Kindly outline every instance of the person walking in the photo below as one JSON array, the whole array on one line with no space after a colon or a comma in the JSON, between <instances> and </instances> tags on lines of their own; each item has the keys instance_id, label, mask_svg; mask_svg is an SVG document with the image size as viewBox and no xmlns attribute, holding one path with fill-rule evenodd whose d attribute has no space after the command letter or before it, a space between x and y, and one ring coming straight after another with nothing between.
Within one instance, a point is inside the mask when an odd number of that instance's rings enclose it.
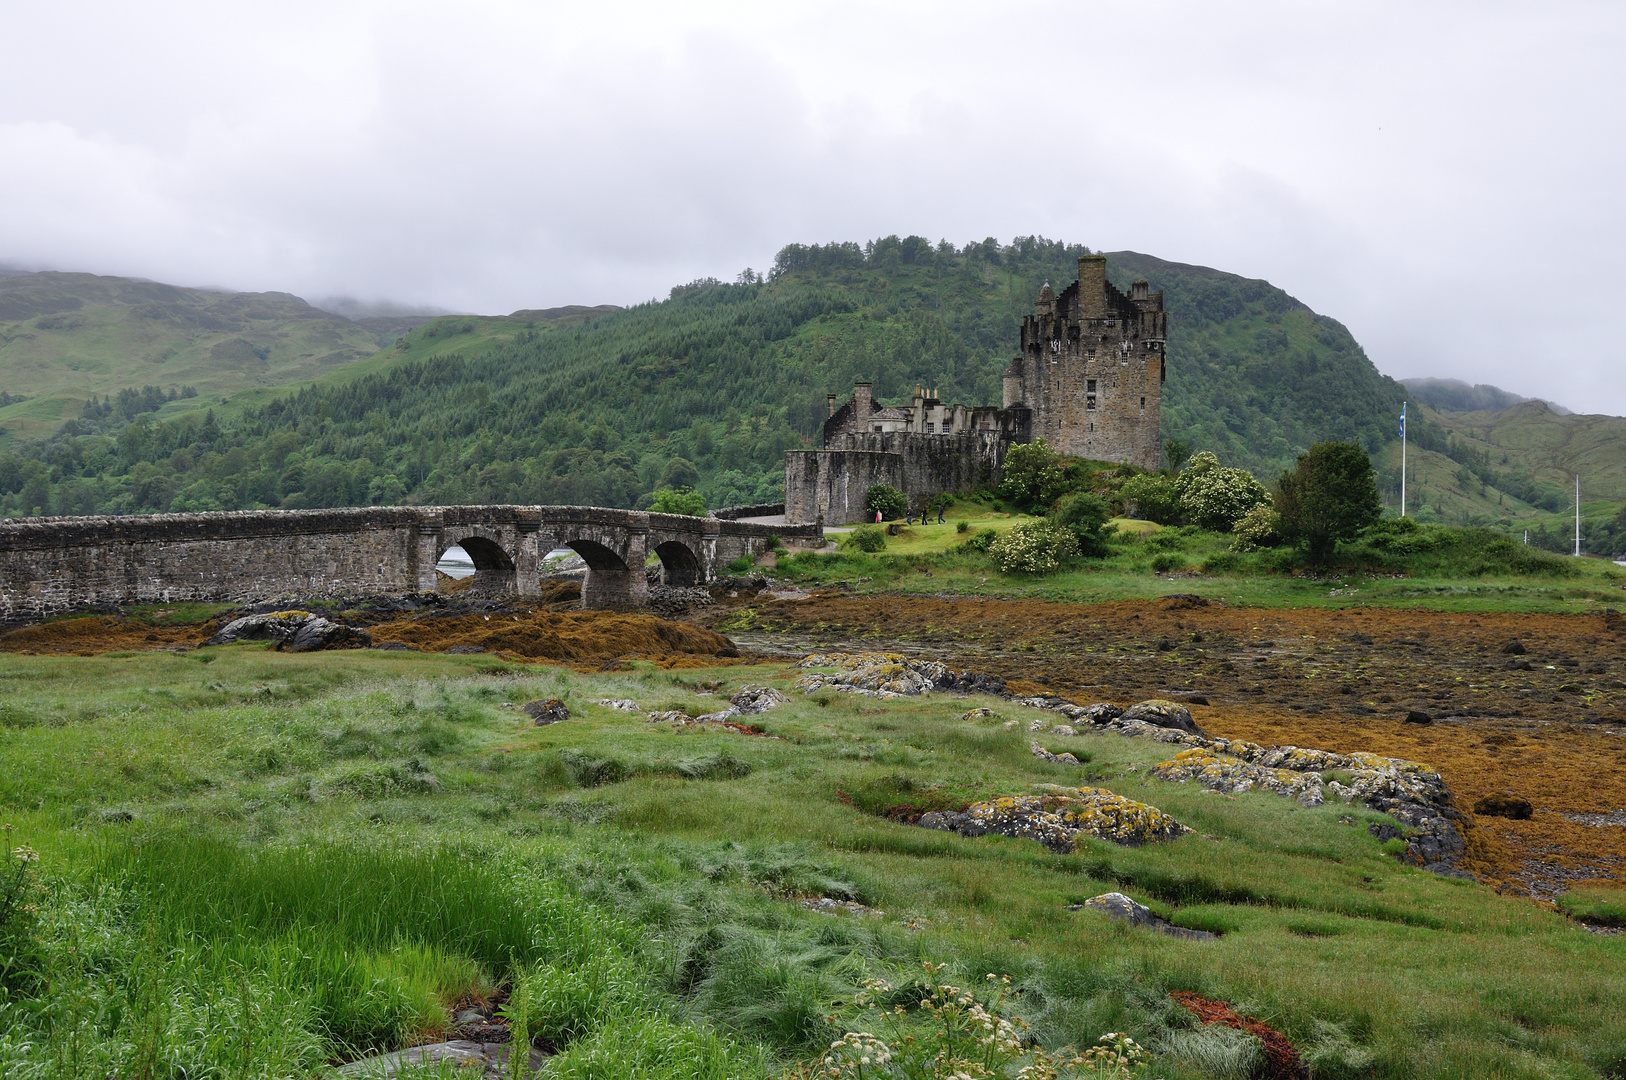
<instances>
[{"instance_id":1,"label":"person walking","mask_svg":"<svg viewBox=\"0 0 1626 1080\"><path fill-rule=\"evenodd\" d=\"M942 503L939 503L938 509L937 524L945 524L944 511L944 507Z\"/></svg>"}]
</instances>

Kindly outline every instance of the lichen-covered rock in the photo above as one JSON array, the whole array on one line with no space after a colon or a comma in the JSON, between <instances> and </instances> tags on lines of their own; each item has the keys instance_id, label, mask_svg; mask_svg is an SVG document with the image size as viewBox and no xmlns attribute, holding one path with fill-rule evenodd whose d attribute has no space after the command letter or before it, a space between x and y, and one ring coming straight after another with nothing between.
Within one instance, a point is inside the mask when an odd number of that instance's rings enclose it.
<instances>
[{"instance_id":1,"label":"lichen-covered rock","mask_svg":"<svg viewBox=\"0 0 1626 1080\"><path fill-rule=\"evenodd\" d=\"M565 703L557 698L533 700L521 706L522 711L532 718L537 726L544 726L570 719L571 714Z\"/></svg>"},{"instance_id":2,"label":"lichen-covered rock","mask_svg":"<svg viewBox=\"0 0 1626 1080\"><path fill-rule=\"evenodd\" d=\"M1105 724L1117 719L1123 714L1124 710L1113 704L1104 702L1098 702L1085 707L1073 706L1080 711L1077 716L1069 713L1070 718L1083 720L1093 724Z\"/></svg>"},{"instance_id":3,"label":"lichen-covered rock","mask_svg":"<svg viewBox=\"0 0 1626 1080\"><path fill-rule=\"evenodd\" d=\"M595 704L617 711L633 712L638 711L639 707L633 699L618 699L606 698L597 700Z\"/></svg>"},{"instance_id":4,"label":"lichen-covered rock","mask_svg":"<svg viewBox=\"0 0 1626 1080\"><path fill-rule=\"evenodd\" d=\"M1044 785L1039 794L1007 796L974 804L963 813L937 812L923 815L918 824L928 828L948 829L966 836L1001 835L1033 839L1062 854L1075 850L1078 835L1092 836L1128 846L1173 839L1189 831L1172 817L1153 807L1098 788Z\"/></svg>"},{"instance_id":5,"label":"lichen-covered rock","mask_svg":"<svg viewBox=\"0 0 1626 1080\"><path fill-rule=\"evenodd\" d=\"M1075 755L1066 752L1059 754L1054 753L1037 743L1030 743L1030 750L1034 757L1050 762L1076 765L1081 764Z\"/></svg>"},{"instance_id":6,"label":"lichen-covered rock","mask_svg":"<svg viewBox=\"0 0 1626 1080\"><path fill-rule=\"evenodd\" d=\"M1061 736L1072 737L1077 735L1077 731L1069 725L1056 725L1051 730L1052 734Z\"/></svg>"},{"instance_id":7,"label":"lichen-covered rock","mask_svg":"<svg viewBox=\"0 0 1626 1080\"><path fill-rule=\"evenodd\" d=\"M962 722L968 722L998 719L998 715L992 708L980 707L969 710L962 714L960 718Z\"/></svg>"},{"instance_id":8,"label":"lichen-covered rock","mask_svg":"<svg viewBox=\"0 0 1626 1080\"><path fill-rule=\"evenodd\" d=\"M889 653L823 653L806 656L797 666L804 668L834 668L833 672L810 672L797 681L794 688L805 694L823 688L881 698L914 696L935 690L1005 694L1004 679L968 671L959 671L939 662Z\"/></svg>"},{"instance_id":9,"label":"lichen-covered rock","mask_svg":"<svg viewBox=\"0 0 1626 1080\"><path fill-rule=\"evenodd\" d=\"M788 700L781 692L771 687L743 686L728 699L735 713L751 715L764 713Z\"/></svg>"},{"instance_id":10,"label":"lichen-covered rock","mask_svg":"<svg viewBox=\"0 0 1626 1080\"><path fill-rule=\"evenodd\" d=\"M1125 721L1138 721L1158 727L1176 730L1192 734L1204 734L1192 719L1190 711L1183 705L1164 699L1150 699L1138 703L1125 710L1118 719Z\"/></svg>"},{"instance_id":11,"label":"lichen-covered rock","mask_svg":"<svg viewBox=\"0 0 1626 1080\"><path fill-rule=\"evenodd\" d=\"M1307 807L1320 806L1324 801L1321 776L1317 773L1293 771L1250 764L1237 759L1220 755L1207 748L1194 747L1182 751L1173 758L1154 767L1151 775L1164 781L1183 782L1195 779L1205 789L1235 794L1240 794L1256 788L1294 799Z\"/></svg>"}]
</instances>

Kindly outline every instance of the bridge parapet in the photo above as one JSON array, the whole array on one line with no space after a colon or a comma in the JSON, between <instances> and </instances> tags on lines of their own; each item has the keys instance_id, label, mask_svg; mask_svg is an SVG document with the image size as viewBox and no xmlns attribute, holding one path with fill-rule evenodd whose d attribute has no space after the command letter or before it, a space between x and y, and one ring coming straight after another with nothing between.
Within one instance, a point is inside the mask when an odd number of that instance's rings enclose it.
<instances>
[{"instance_id":1,"label":"bridge parapet","mask_svg":"<svg viewBox=\"0 0 1626 1080\"><path fill-rule=\"evenodd\" d=\"M0 622L15 622L93 606L193 600L241 600L291 594L433 592L436 561L452 545L461 545L475 563L477 589L528 595L539 592L544 555L555 547L572 547L590 567L583 589L583 607L628 608L647 602L645 563L652 554L660 559L665 579L672 584L703 584L740 555L761 555L770 536L809 540L823 536L817 526L777 526L599 507L497 505L481 506L389 507L13 519L0 521Z\"/></svg>"}]
</instances>

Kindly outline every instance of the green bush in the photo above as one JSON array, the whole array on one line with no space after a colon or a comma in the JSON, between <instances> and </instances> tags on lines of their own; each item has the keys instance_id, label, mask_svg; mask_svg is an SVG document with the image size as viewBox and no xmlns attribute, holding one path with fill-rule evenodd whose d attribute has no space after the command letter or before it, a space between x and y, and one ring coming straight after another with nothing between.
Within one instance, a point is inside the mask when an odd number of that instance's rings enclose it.
<instances>
[{"instance_id":1,"label":"green bush","mask_svg":"<svg viewBox=\"0 0 1626 1080\"><path fill-rule=\"evenodd\" d=\"M1326 562L1338 542L1352 538L1380 519L1382 508L1370 459L1364 449L1356 443L1321 442L1299 457L1294 470L1280 476L1275 503L1281 518L1281 532L1289 541L1305 546L1313 563Z\"/></svg>"},{"instance_id":2,"label":"green bush","mask_svg":"<svg viewBox=\"0 0 1626 1080\"><path fill-rule=\"evenodd\" d=\"M746 573L751 570L753 563L749 556L743 555L727 564L727 569L734 574L741 574Z\"/></svg>"},{"instance_id":3,"label":"green bush","mask_svg":"<svg viewBox=\"0 0 1626 1080\"><path fill-rule=\"evenodd\" d=\"M1107 547L1103 529L1109 516L1106 504L1096 496L1087 492L1074 492L1063 496L1057 501L1052 518L1056 525L1070 532L1075 539L1080 555L1099 557L1107 554Z\"/></svg>"},{"instance_id":4,"label":"green bush","mask_svg":"<svg viewBox=\"0 0 1626 1080\"><path fill-rule=\"evenodd\" d=\"M1131 477L1122 487L1119 494L1124 503L1126 515L1152 521L1165 525L1177 524L1181 517L1179 494L1173 478L1158 473L1147 473Z\"/></svg>"},{"instance_id":5,"label":"green bush","mask_svg":"<svg viewBox=\"0 0 1626 1080\"><path fill-rule=\"evenodd\" d=\"M902 491L885 484L875 484L866 491L864 506L868 515L872 516L879 512L884 520L895 520L904 516L908 509L908 498Z\"/></svg>"},{"instance_id":6,"label":"green bush","mask_svg":"<svg viewBox=\"0 0 1626 1080\"><path fill-rule=\"evenodd\" d=\"M1211 573L1215 574L1235 572L1243 567L1244 561L1241 556L1233 551L1212 554L1202 562L1201 568L1204 573Z\"/></svg>"},{"instance_id":7,"label":"green bush","mask_svg":"<svg viewBox=\"0 0 1626 1080\"><path fill-rule=\"evenodd\" d=\"M1269 496L1263 485L1250 473L1243 469L1222 467L1214 453L1204 452L1190 458L1186 468L1174 481L1181 511L1185 519L1203 528L1215 531L1231 531L1234 525L1255 507L1269 502Z\"/></svg>"},{"instance_id":8,"label":"green bush","mask_svg":"<svg viewBox=\"0 0 1626 1080\"><path fill-rule=\"evenodd\" d=\"M1079 554L1079 543L1072 533L1048 520L1036 520L1019 524L991 543L988 549L989 556L1002 572L1039 575L1053 572L1066 562Z\"/></svg>"},{"instance_id":9,"label":"green bush","mask_svg":"<svg viewBox=\"0 0 1626 1080\"><path fill-rule=\"evenodd\" d=\"M1163 573L1186 568L1186 560L1180 555L1173 552L1165 552L1157 555L1151 560L1151 567L1154 572Z\"/></svg>"},{"instance_id":10,"label":"green bush","mask_svg":"<svg viewBox=\"0 0 1626 1080\"><path fill-rule=\"evenodd\" d=\"M967 549L983 552L987 552L1000 535L993 528L984 528L966 541L962 546Z\"/></svg>"},{"instance_id":11,"label":"green bush","mask_svg":"<svg viewBox=\"0 0 1626 1080\"><path fill-rule=\"evenodd\" d=\"M997 490L1000 497L1021 508L1032 510L1048 507L1070 488L1066 459L1054 452L1042 438L1030 443L1011 446L1004 460L1002 478Z\"/></svg>"},{"instance_id":12,"label":"green bush","mask_svg":"<svg viewBox=\"0 0 1626 1080\"><path fill-rule=\"evenodd\" d=\"M970 526L968 520L962 519L956 523L956 533L963 534L969 531Z\"/></svg>"},{"instance_id":13,"label":"green bush","mask_svg":"<svg viewBox=\"0 0 1626 1080\"><path fill-rule=\"evenodd\" d=\"M872 524L864 524L856 527L848 536L843 545L870 553L882 551L886 546L886 535L884 529Z\"/></svg>"},{"instance_id":14,"label":"green bush","mask_svg":"<svg viewBox=\"0 0 1626 1080\"><path fill-rule=\"evenodd\" d=\"M652 512L693 516L704 516L706 508L704 496L688 487L672 488L663 487L654 490L650 507Z\"/></svg>"}]
</instances>

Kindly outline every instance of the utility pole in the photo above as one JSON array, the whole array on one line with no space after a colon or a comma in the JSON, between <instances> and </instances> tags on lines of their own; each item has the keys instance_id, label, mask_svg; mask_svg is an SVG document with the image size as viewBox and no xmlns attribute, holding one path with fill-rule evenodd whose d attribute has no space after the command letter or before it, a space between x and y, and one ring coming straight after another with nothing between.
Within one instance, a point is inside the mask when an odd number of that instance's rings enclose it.
<instances>
[{"instance_id":1,"label":"utility pole","mask_svg":"<svg viewBox=\"0 0 1626 1080\"><path fill-rule=\"evenodd\" d=\"M1574 553L1577 558L1581 555L1580 520L1580 501L1579 474L1575 475L1575 544Z\"/></svg>"},{"instance_id":2,"label":"utility pole","mask_svg":"<svg viewBox=\"0 0 1626 1080\"><path fill-rule=\"evenodd\" d=\"M1400 420L1399 431L1402 441L1402 463L1400 515L1403 519L1406 515L1406 486L1407 452L1406 411L1407 403L1403 401L1402 412Z\"/></svg>"}]
</instances>

